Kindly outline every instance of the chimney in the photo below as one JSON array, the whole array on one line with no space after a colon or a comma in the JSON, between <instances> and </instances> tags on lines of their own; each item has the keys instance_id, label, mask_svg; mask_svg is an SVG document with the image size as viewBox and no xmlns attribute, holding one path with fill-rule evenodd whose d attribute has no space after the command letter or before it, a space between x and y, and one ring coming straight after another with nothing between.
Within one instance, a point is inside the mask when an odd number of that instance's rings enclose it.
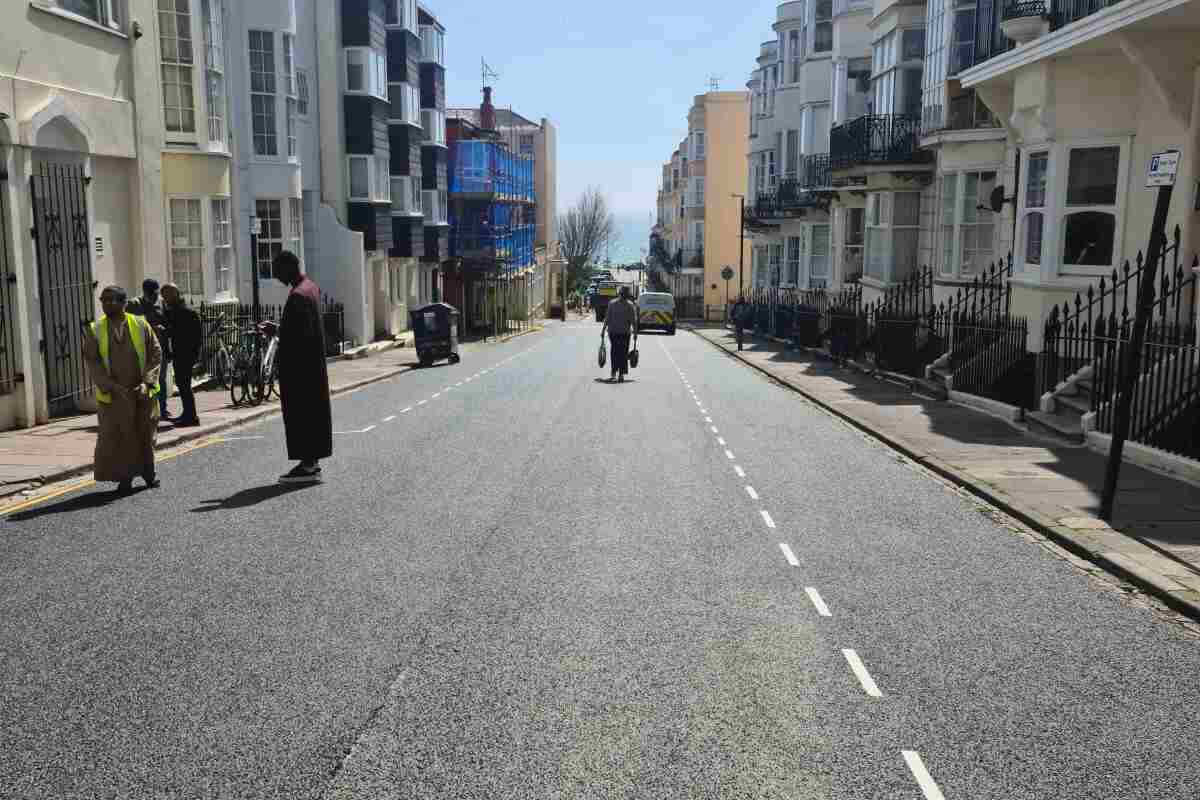
<instances>
[{"instance_id":1,"label":"chimney","mask_svg":"<svg viewBox=\"0 0 1200 800\"><path fill-rule=\"evenodd\" d=\"M483 90L484 98L480 108L480 126L483 130L490 131L495 131L495 109L492 103L492 88L484 86Z\"/></svg>"}]
</instances>

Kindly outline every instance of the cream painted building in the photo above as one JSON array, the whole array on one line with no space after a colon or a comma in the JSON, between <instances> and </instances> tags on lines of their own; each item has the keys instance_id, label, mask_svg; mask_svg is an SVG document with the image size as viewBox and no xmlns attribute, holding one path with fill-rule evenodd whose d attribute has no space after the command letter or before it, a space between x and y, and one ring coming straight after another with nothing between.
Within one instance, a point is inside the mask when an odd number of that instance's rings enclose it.
<instances>
[{"instance_id":1,"label":"cream painted building","mask_svg":"<svg viewBox=\"0 0 1200 800\"><path fill-rule=\"evenodd\" d=\"M113 283L134 289L146 275L166 279L163 179L166 169L176 174L177 163L164 164L160 155L167 149L164 98L158 82L139 81L136 76L160 73L155 6L151 0L104 0L90 4L35 0L11 4L0 31L0 51L6 55L0 73L0 282L0 427L31 426L56 416L94 408L90 385L81 360L83 325L97 316L99 289ZM177 128L207 124L203 116L186 119L181 115L170 117ZM153 109L154 124L143 123L134 109ZM227 189L218 167L212 186ZM139 150L159 157L138 158Z\"/></svg>"}]
</instances>

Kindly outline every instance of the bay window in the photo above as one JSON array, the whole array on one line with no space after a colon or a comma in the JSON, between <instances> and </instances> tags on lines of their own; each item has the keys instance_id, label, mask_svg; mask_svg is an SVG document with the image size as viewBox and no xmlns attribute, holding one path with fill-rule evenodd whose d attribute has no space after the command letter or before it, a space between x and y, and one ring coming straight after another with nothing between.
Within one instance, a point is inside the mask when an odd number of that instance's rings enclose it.
<instances>
[{"instance_id":1,"label":"bay window","mask_svg":"<svg viewBox=\"0 0 1200 800\"><path fill-rule=\"evenodd\" d=\"M255 257L260 279L268 280L272 278L272 267L274 258L280 254L284 248L282 206L280 199L256 199L256 213L260 226L260 231L257 237L257 250Z\"/></svg>"},{"instance_id":2,"label":"bay window","mask_svg":"<svg viewBox=\"0 0 1200 800\"><path fill-rule=\"evenodd\" d=\"M826 224L816 224L811 227L811 250L809 262L809 289L822 289L828 287L830 272L830 226Z\"/></svg>"},{"instance_id":3,"label":"bay window","mask_svg":"<svg viewBox=\"0 0 1200 800\"><path fill-rule=\"evenodd\" d=\"M865 222L865 208L845 208L843 212L842 239L842 280L846 280L863 274L864 264Z\"/></svg>"},{"instance_id":4,"label":"bay window","mask_svg":"<svg viewBox=\"0 0 1200 800\"><path fill-rule=\"evenodd\" d=\"M917 268L920 213L920 192L880 192L868 195L866 226L866 276L882 283L896 283L908 278Z\"/></svg>"},{"instance_id":5,"label":"bay window","mask_svg":"<svg viewBox=\"0 0 1200 800\"><path fill-rule=\"evenodd\" d=\"M1026 157L1023 214L1025 264L1041 264L1046 210L1049 152L1030 153Z\"/></svg>"},{"instance_id":6,"label":"bay window","mask_svg":"<svg viewBox=\"0 0 1200 800\"><path fill-rule=\"evenodd\" d=\"M815 0L814 17L814 32L813 53L819 53L831 52L833 45L833 5L832 0Z\"/></svg>"},{"instance_id":7,"label":"bay window","mask_svg":"<svg viewBox=\"0 0 1200 800\"><path fill-rule=\"evenodd\" d=\"M201 10L205 47L204 75L208 117L208 139L210 149L225 150L229 147L225 129L226 104L224 75L223 0L201 0Z\"/></svg>"},{"instance_id":8,"label":"bay window","mask_svg":"<svg viewBox=\"0 0 1200 800\"><path fill-rule=\"evenodd\" d=\"M417 87L405 82L395 82L388 85L389 100L389 121L395 123L402 123L417 127L421 126L420 113L420 99Z\"/></svg>"},{"instance_id":9,"label":"bay window","mask_svg":"<svg viewBox=\"0 0 1200 800\"><path fill-rule=\"evenodd\" d=\"M388 100L386 66L386 53L368 47L346 47L345 52L345 92L352 94L364 94L383 100Z\"/></svg>"},{"instance_id":10,"label":"bay window","mask_svg":"<svg viewBox=\"0 0 1200 800\"><path fill-rule=\"evenodd\" d=\"M201 214L202 203L200 199L181 199L171 198L168 203L168 213L170 236L170 261L169 268L170 280L179 287L180 293L189 299L204 299L203 265L204 247L203 226Z\"/></svg>"},{"instance_id":11,"label":"bay window","mask_svg":"<svg viewBox=\"0 0 1200 800\"><path fill-rule=\"evenodd\" d=\"M417 8L416 0L387 0L385 14L385 25L393 26L408 30L414 33L418 33Z\"/></svg>"},{"instance_id":12,"label":"bay window","mask_svg":"<svg viewBox=\"0 0 1200 800\"><path fill-rule=\"evenodd\" d=\"M278 156L276 110L276 87L274 37L272 31L249 30L250 90L253 142L255 156Z\"/></svg>"},{"instance_id":13,"label":"bay window","mask_svg":"<svg viewBox=\"0 0 1200 800\"><path fill-rule=\"evenodd\" d=\"M159 28L160 64L162 83L164 118L166 130L171 133L195 133L195 112L193 82L194 53L191 25L190 0L157 0Z\"/></svg>"},{"instance_id":14,"label":"bay window","mask_svg":"<svg viewBox=\"0 0 1200 800\"><path fill-rule=\"evenodd\" d=\"M234 262L231 211L231 202L229 198L212 198L211 203L211 224L213 244L213 263L214 287L217 294L228 294L232 289L232 271Z\"/></svg>"},{"instance_id":15,"label":"bay window","mask_svg":"<svg viewBox=\"0 0 1200 800\"><path fill-rule=\"evenodd\" d=\"M365 155L347 155L348 177L348 199L353 202L375 203L391 203L391 177L389 173L389 158L385 156Z\"/></svg>"},{"instance_id":16,"label":"bay window","mask_svg":"<svg viewBox=\"0 0 1200 800\"><path fill-rule=\"evenodd\" d=\"M1067 182L1065 197L1063 265L1098 266L1109 266L1113 265L1117 214L1117 195L1121 148L1117 146L1081 147L1068 149Z\"/></svg>"},{"instance_id":17,"label":"bay window","mask_svg":"<svg viewBox=\"0 0 1200 800\"><path fill-rule=\"evenodd\" d=\"M943 175L941 182L940 224L939 229L942 240L940 272L949 276L967 276L980 274L992 262L995 232L994 215L989 206L991 194L996 185L996 171L983 171Z\"/></svg>"},{"instance_id":18,"label":"bay window","mask_svg":"<svg viewBox=\"0 0 1200 800\"><path fill-rule=\"evenodd\" d=\"M444 32L435 25L419 25L419 34L421 41L421 62L444 65Z\"/></svg>"},{"instance_id":19,"label":"bay window","mask_svg":"<svg viewBox=\"0 0 1200 800\"><path fill-rule=\"evenodd\" d=\"M800 130L789 130L787 133L787 140L785 175L784 176L786 180L796 180L799 176L800 138Z\"/></svg>"},{"instance_id":20,"label":"bay window","mask_svg":"<svg viewBox=\"0 0 1200 800\"><path fill-rule=\"evenodd\" d=\"M789 63L788 83L794 83L800 82L800 68L803 56L801 50L800 39L801 31L793 29L787 33L787 48Z\"/></svg>"},{"instance_id":21,"label":"bay window","mask_svg":"<svg viewBox=\"0 0 1200 800\"><path fill-rule=\"evenodd\" d=\"M797 286L800 280L801 258L801 238L797 236L789 236L787 239L787 263L784 283L791 286Z\"/></svg>"}]
</instances>

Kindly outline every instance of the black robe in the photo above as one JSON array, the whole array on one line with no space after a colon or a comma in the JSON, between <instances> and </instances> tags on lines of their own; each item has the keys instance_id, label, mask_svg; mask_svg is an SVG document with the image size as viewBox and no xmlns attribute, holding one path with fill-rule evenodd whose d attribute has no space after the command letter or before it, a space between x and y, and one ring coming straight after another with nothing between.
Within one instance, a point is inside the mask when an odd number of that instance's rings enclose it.
<instances>
[{"instance_id":1,"label":"black robe","mask_svg":"<svg viewBox=\"0 0 1200 800\"><path fill-rule=\"evenodd\" d=\"M289 460L310 461L330 457L332 453L332 417L320 293L315 283L303 276L300 281L291 291L285 305L279 327L278 378Z\"/></svg>"}]
</instances>

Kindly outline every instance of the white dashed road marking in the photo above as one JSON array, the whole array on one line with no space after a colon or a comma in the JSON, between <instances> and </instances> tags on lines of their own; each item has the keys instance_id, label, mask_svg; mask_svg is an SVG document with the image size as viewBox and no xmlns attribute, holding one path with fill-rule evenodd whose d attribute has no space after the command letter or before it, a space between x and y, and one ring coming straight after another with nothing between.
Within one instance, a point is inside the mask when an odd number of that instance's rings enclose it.
<instances>
[{"instance_id":1,"label":"white dashed road marking","mask_svg":"<svg viewBox=\"0 0 1200 800\"><path fill-rule=\"evenodd\" d=\"M430 399L436 399L441 396L441 392L433 394Z\"/></svg>"},{"instance_id":2,"label":"white dashed road marking","mask_svg":"<svg viewBox=\"0 0 1200 800\"><path fill-rule=\"evenodd\" d=\"M744 470L738 465L734 465L734 469L737 475L741 478L745 478L746 474Z\"/></svg>"},{"instance_id":3,"label":"white dashed road marking","mask_svg":"<svg viewBox=\"0 0 1200 800\"><path fill-rule=\"evenodd\" d=\"M711 431L715 434L719 433L718 428L715 426L711 426Z\"/></svg>"},{"instance_id":4,"label":"white dashed road marking","mask_svg":"<svg viewBox=\"0 0 1200 800\"><path fill-rule=\"evenodd\" d=\"M855 650L851 649L843 649L842 652L855 676L857 677L865 692L872 697L882 697L882 693L871 677Z\"/></svg>"},{"instance_id":5,"label":"white dashed road marking","mask_svg":"<svg viewBox=\"0 0 1200 800\"><path fill-rule=\"evenodd\" d=\"M718 436L718 444L722 446L726 446L726 442L723 438L719 437Z\"/></svg>"},{"instance_id":6,"label":"white dashed road marking","mask_svg":"<svg viewBox=\"0 0 1200 800\"><path fill-rule=\"evenodd\" d=\"M820 616L827 617L831 617L832 615L828 607L818 592L816 588L810 587L806 587L806 592L817 611Z\"/></svg>"},{"instance_id":7,"label":"white dashed road marking","mask_svg":"<svg viewBox=\"0 0 1200 800\"><path fill-rule=\"evenodd\" d=\"M726 457L730 460L734 460L735 456L734 455L730 450L726 449L725 452Z\"/></svg>"},{"instance_id":8,"label":"white dashed road marking","mask_svg":"<svg viewBox=\"0 0 1200 800\"><path fill-rule=\"evenodd\" d=\"M401 413L403 414L411 412L413 410L411 406L403 409L402 409Z\"/></svg>"},{"instance_id":9,"label":"white dashed road marking","mask_svg":"<svg viewBox=\"0 0 1200 800\"><path fill-rule=\"evenodd\" d=\"M772 529L776 529L776 525L770 514L765 510L760 510L760 513L764 521L768 528Z\"/></svg>"},{"instance_id":10,"label":"white dashed road marking","mask_svg":"<svg viewBox=\"0 0 1200 800\"><path fill-rule=\"evenodd\" d=\"M422 400L417 403L418 407L419 406L425 405L428 401L429 400Z\"/></svg>"},{"instance_id":11,"label":"white dashed road marking","mask_svg":"<svg viewBox=\"0 0 1200 800\"><path fill-rule=\"evenodd\" d=\"M384 418L383 422L389 422L394 421L397 417L397 415L391 415L391 416Z\"/></svg>"},{"instance_id":12,"label":"white dashed road marking","mask_svg":"<svg viewBox=\"0 0 1200 800\"><path fill-rule=\"evenodd\" d=\"M906 750L902 752L903 757L922 790L926 800L945 800L944 796L925 766L919 754L914 751Z\"/></svg>"},{"instance_id":13,"label":"white dashed road marking","mask_svg":"<svg viewBox=\"0 0 1200 800\"><path fill-rule=\"evenodd\" d=\"M754 500L758 500L759 496L752 486L746 486L745 489L750 498Z\"/></svg>"},{"instance_id":14,"label":"white dashed road marking","mask_svg":"<svg viewBox=\"0 0 1200 800\"><path fill-rule=\"evenodd\" d=\"M800 563L791 549L786 543L779 543L779 546L789 564L794 567L799 567Z\"/></svg>"}]
</instances>

